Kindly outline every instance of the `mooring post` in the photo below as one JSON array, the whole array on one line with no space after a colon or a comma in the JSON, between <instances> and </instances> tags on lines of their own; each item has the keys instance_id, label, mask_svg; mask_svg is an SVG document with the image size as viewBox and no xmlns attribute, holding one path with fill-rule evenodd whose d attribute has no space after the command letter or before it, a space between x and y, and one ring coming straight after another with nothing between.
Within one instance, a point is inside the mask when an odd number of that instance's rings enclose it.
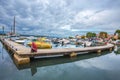
<instances>
[{"instance_id":1,"label":"mooring post","mask_svg":"<svg viewBox=\"0 0 120 80\"><path fill-rule=\"evenodd\" d=\"M101 53L101 50L97 50L97 53Z\"/></svg>"},{"instance_id":2,"label":"mooring post","mask_svg":"<svg viewBox=\"0 0 120 80\"><path fill-rule=\"evenodd\" d=\"M77 53L73 52L70 54L70 57L76 57L77 55Z\"/></svg>"},{"instance_id":3,"label":"mooring post","mask_svg":"<svg viewBox=\"0 0 120 80\"><path fill-rule=\"evenodd\" d=\"M110 48L109 50L111 53L112 49L112 48Z\"/></svg>"},{"instance_id":4,"label":"mooring post","mask_svg":"<svg viewBox=\"0 0 120 80\"><path fill-rule=\"evenodd\" d=\"M100 55L101 55L102 50L101 52L101 50L97 50L97 54Z\"/></svg>"}]
</instances>

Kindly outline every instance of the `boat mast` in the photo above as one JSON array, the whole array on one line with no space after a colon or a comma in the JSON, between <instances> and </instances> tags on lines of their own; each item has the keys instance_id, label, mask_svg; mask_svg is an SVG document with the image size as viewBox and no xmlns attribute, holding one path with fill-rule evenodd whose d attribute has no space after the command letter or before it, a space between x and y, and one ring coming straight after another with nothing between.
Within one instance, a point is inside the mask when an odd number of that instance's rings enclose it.
<instances>
[{"instance_id":1,"label":"boat mast","mask_svg":"<svg viewBox=\"0 0 120 80\"><path fill-rule=\"evenodd\" d=\"M11 35L13 32L12 27L14 26L11 26Z\"/></svg>"},{"instance_id":2,"label":"boat mast","mask_svg":"<svg viewBox=\"0 0 120 80\"><path fill-rule=\"evenodd\" d=\"M15 34L15 15L14 17L13 28L13 34Z\"/></svg>"}]
</instances>

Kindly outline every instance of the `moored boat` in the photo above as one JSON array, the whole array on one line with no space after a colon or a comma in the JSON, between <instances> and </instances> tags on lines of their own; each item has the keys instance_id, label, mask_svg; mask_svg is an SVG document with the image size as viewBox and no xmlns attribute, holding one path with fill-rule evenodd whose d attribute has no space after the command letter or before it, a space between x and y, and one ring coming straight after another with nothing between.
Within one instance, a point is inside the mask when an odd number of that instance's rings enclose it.
<instances>
[{"instance_id":1,"label":"moored boat","mask_svg":"<svg viewBox=\"0 0 120 80\"><path fill-rule=\"evenodd\" d=\"M34 43L36 44L38 49L51 49L52 47L52 45L50 44L45 42L35 41ZM31 47L32 43L31 41L30 43L27 44Z\"/></svg>"}]
</instances>

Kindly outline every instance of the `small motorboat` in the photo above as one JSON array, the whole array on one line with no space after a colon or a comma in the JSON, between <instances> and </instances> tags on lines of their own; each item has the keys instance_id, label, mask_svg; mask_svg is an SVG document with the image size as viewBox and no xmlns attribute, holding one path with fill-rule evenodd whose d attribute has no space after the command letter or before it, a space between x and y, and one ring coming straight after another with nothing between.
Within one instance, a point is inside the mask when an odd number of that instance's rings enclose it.
<instances>
[{"instance_id":1,"label":"small motorboat","mask_svg":"<svg viewBox=\"0 0 120 80\"><path fill-rule=\"evenodd\" d=\"M16 39L15 42L21 44L23 44L26 40L25 39L23 40Z\"/></svg>"}]
</instances>

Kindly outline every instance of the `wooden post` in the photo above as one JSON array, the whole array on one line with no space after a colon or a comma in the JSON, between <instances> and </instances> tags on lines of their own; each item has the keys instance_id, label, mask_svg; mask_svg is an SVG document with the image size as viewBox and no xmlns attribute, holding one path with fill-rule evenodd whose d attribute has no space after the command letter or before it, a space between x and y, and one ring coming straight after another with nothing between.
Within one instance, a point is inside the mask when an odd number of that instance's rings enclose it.
<instances>
[{"instance_id":1,"label":"wooden post","mask_svg":"<svg viewBox=\"0 0 120 80\"><path fill-rule=\"evenodd\" d=\"M77 53L73 52L70 54L70 57L76 57L77 55Z\"/></svg>"},{"instance_id":2,"label":"wooden post","mask_svg":"<svg viewBox=\"0 0 120 80\"><path fill-rule=\"evenodd\" d=\"M112 48L110 48L109 50L111 53L112 49Z\"/></svg>"},{"instance_id":3,"label":"wooden post","mask_svg":"<svg viewBox=\"0 0 120 80\"><path fill-rule=\"evenodd\" d=\"M101 55L101 50L97 50L98 55Z\"/></svg>"},{"instance_id":4,"label":"wooden post","mask_svg":"<svg viewBox=\"0 0 120 80\"><path fill-rule=\"evenodd\" d=\"M97 53L101 53L101 50L98 50Z\"/></svg>"}]
</instances>

